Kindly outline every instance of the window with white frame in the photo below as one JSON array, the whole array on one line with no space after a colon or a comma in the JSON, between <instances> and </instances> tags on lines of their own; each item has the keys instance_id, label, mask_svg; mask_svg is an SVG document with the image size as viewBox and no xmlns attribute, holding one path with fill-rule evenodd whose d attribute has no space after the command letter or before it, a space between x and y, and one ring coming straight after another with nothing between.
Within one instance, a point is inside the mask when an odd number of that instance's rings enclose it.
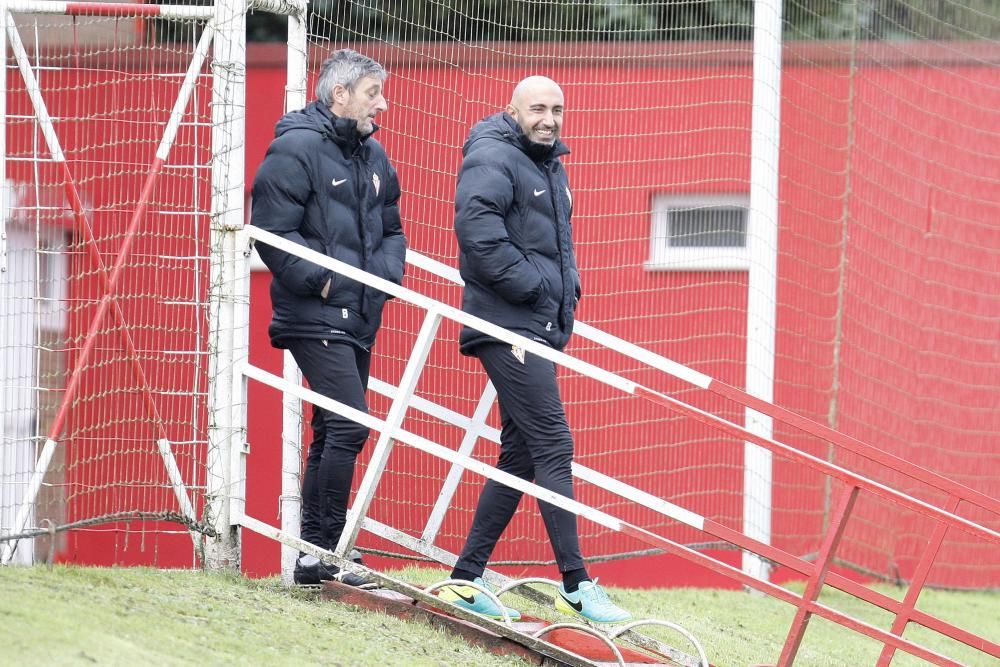
<instances>
[{"instance_id":1,"label":"window with white frame","mask_svg":"<svg viewBox=\"0 0 1000 667\"><path fill-rule=\"evenodd\" d=\"M648 270L678 271L731 270L748 270L749 262L747 224L748 220L749 194L660 194L653 197L649 261L645 264Z\"/></svg>"}]
</instances>

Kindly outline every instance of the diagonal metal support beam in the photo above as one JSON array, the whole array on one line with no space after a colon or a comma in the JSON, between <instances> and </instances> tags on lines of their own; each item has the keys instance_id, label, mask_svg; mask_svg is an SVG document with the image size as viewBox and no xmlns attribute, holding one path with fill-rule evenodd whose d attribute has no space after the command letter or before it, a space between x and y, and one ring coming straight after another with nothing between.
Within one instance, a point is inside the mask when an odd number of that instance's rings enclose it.
<instances>
[{"instance_id":1,"label":"diagonal metal support beam","mask_svg":"<svg viewBox=\"0 0 1000 667\"><path fill-rule=\"evenodd\" d=\"M423 531L422 539L431 544L435 541L445 516L463 475L464 469L458 465L453 465L449 471ZM458 450L464 456L471 457L478 439L486 429L486 420L497 395L496 390L492 382L488 380Z\"/></svg>"},{"instance_id":2,"label":"diagonal metal support beam","mask_svg":"<svg viewBox=\"0 0 1000 667\"><path fill-rule=\"evenodd\" d=\"M400 381L399 392L393 401L379 435L376 446L356 495L354 503L347 514L345 525L336 550L337 555L344 555L353 547L360 529L362 519L366 516L391 452L393 439L401 428L406 412L419 380L443 316L433 309L428 311L413 347L411 355Z\"/></svg>"}]
</instances>

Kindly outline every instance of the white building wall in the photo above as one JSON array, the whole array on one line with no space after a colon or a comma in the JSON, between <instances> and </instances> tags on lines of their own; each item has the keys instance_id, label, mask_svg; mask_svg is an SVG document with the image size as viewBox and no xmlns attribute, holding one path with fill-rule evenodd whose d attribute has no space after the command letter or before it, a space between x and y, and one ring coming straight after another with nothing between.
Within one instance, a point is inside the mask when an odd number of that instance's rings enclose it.
<instances>
[{"instance_id":1,"label":"white building wall","mask_svg":"<svg viewBox=\"0 0 1000 667\"><path fill-rule=\"evenodd\" d=\"M7 532L11 527L27 488L35 459L35 434L37 418L36 388L39 384L35 344L36 334L36 235L32 228L7 222L7 270L0 273L0 530ZM29 564L33 561L30 541L22 541L13 558L14 563ZM29 526L35 526L33 514L28 521Z\"/></svg>"}]
</instances>

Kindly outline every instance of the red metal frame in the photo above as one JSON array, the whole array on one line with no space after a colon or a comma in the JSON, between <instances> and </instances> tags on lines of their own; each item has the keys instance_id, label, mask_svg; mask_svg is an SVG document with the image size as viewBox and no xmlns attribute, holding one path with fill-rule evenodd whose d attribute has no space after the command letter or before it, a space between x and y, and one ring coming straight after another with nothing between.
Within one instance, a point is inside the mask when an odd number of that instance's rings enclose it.
<instances>
[{"instance_id":1,"label":"red metal frame","mask_svg":"<svg viewBox=\"0 0 1000 667\"><path fill-rule=\"evenodd\" d=\"M832 562L832 557L843 535L848 517L856 501L859 490L856 486L844 493L833 517L830 528L817 557L819 566L813 576L809 579L801 599L814 603L818 598ZM812 613L807 605L803 605L798 608L780 657L779 664L791 664L800 645Z\"/></svg>"},{"instance_id":2,"label":"red metal frame","mask_svg":"<svg viewBox=\"0 0 1000 667\"><path fill-rule=\"evenodd\" d=\"M1000 657L1000 644L992 642L914 608L914 604L926 577L926 572L919 578L915 576L906 597L902 602L865 586L834 572L828 572L825 581L832 587L896 615L898 620L905 617L908 622L913 622L994 656ZM744 534L706 518L702 530L706 533L759 555L770 561L800 574L806 578L814 577L818 567L818 562L812 562L748 537ZM893 629L894 633L901 636L903 631ZM944 528L938 528L943 541ZM930 569L929 561L925 569Z\"/></svg>"},{"instance_id":3,"label":"red metal frame","mask_svg":"<svg viewBox=\"0 0 1000 667\"><path fill-rule=\"evenodd\" d=\"M850 629L938 665L960 667L961 663L876 627L858 620L823 604L809 600L785 588L750 575L734 567L641 528L623 521L620 532L728 577L748 587L762 592ZM803 567L808 566L815 572L817 565L786 553L787 558L799 560ZM993 653L975 644L968 645L1000 657L1000 652ZM787 661L778 664L791 666L794 654ZM948 635L961 641L961 636Z\"/></svg>"},{"instance_id":4,"label":"red metal frame","mask_svg":"<svg viewBox=\"0 0 1000 667\"><path fill-rule=\"evenodd\" d=\"M704 531L810 577L802 597L723 564L672 543L672 549L664 545L669 541L632 526L625 531L643 541L704 565L745 585L770 594L798 607L778 664L783 667L792 664L811 615L816 614L884 643L878 665L888 665L896 650L900 649L939 665L959 665L956 661L900 638L907 624L913 622L1000 659L1000 645L914 608L948 528L958 528L977 537L1000 545L1000 533L954 514L963 500L1000 516L999 501L787 410L766 402L732 386L713 379L708 386L708 390L784 422L948 494L944 509L934 506L778 442L750 432L721 418L642 386L637 386L635 394L684 414L727 434L751 442L779 455L842 481L849 488L835 514L815 563L752 539L738 532L706 519ZM937 521L937 526L903 601L899 602L839 575L829 572L835 552L858 494L865 490ZM825 583L895 614L895 620L889 633L826 607L816 601Z\"/></svg>"},{"instance_id":5,"label":"red metal frame","mask_svg":"<svg viewBox=\"0 0 1000 667\"><path fill-rule=\"evenodd\" d=\"M154 186L165 160L156 156L149 168L137 203L115 261L109 273L97 247L96 242L72 173L64 157L61 161L65 193L73 211L77 229L83 240L88 256L96 269L104 294L87 332L83 347L75 363L47 436L49 440L57 440L62 430L81 378L81 372L88 361L96 342L96 336L110 308L113 312L130 363L140 386L140 390L160 439L166 439L166 432L123 312L119 304L114 300L118 282L136 236ZM125 3L106 3L68 2L62 12L71 16L123 16L160 15L163 9L160 5ZM57 146L48 146L52 154ZM26 81L26 85L38 85Z\"/></svg>"},{"instance_id":6,"label":"red metal frame","mask_svg":"<svg viewBox=\"0 0 1000 667\"><path fill-rule=\"evenodd\" d=\"M80 16L159 16L162 12L161 7L157 5L131 4L125 3L103 3L69 2L66 6L66 14Z\"/></svg>"},{"instance_id":7,"label":"red metal frame","mask_svg":"<svg viewBox=\"0 0 1000 667\"><path fill-rule=\"evenodd\" d=\"M886 467L906 475L916 480L994 513L1000 516L1000 501L906 460L867 444L824 425L751 395L744 391L713 378L707 389L714 393L788 424Z\"/></svg>"},{"instance_id":8,"label":"red metal frame","mask_svg":"<svg viewBox=\"0 0 1000 667\"><path fill-rule=\"evenodd\" d=\"M86 334L83 347L77 359L48 434L48 439L56 440L60 434L80 380L82 373L96 342L97 334L109 309L113 310L134 371L141 385L141 391L162 439L166 436L155 402L130 334L127 329L127 323L119 305L114 300L118 282L147 206L149 196L163 163L159 157L152 164L135 210L114 264L109 274L98 250L69 169L64 161L63 165L67 191L90 257L98 269L105 292Z\"/></svg>"},{"instance_id":9,"label":"red metal frame","mask_svg":"<svg viewBox=\"0 0 1000 667\"><path fill-rule=\"evenodd\" d=\"M97 334L110 310L113 314L126 352L127 359L138 381L139 388L159 439L167 440L166 430L123 311L115 298L118 284L148 205L153 189L165 160L157 155L150 165L137 202L114 263L109 271L101 256L72 173L56 138L48 148L60 164L64 182L64 191L73 213L77 232L81 237L89 259L96 269L100 285L104 293L87 331L82 348L75 362L47 435L48 441L57 442L62 432L77 390L82 379L82 372L89 360L97 341ZM128 5L110 5L106 6L77 3L67 7L66 13L73 15L92 13L102 14L109 8L119 8L110 13L159 10L158 6ZM39 100L36 112L48 116L44 100ZM26 80L24 84L37 86L37 82L31 82Z\"/></svg>"},{"instance_id":10,"label":"red metal frame","mask_svg":"<svg viewBox=\"0 0 1000 667\"><path fill-rule=\"evenodd\" d=\"M938 523L925 552L918 565L913 578L891 628L892 633L902 636L911 615L915 608L915 604L946 534L948 527L945 523ZM889 665L895 652L895 648L885 645L880 655L877 666L882 667ZM955 496L951 496L946 506L946 510L953 513L957 510L960 500Z\"/></svg>"}]
</instances>

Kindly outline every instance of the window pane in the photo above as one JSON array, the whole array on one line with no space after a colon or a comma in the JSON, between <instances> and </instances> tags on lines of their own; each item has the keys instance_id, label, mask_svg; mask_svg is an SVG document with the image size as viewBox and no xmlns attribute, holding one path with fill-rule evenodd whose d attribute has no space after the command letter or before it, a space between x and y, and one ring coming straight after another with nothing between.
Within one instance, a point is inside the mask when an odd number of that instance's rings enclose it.
<instances>
[{"instance_id":1,"label":"window pane","mask_svg":"<svg viewBox=\"0 0 1000 667\"><path fill-rule=\"evenodd\" d=\"M701 208L680 208L669 211L669 245L673 247L746 247L746 210L738 207L703 207Z\"/></svg>"}]
</instances>

